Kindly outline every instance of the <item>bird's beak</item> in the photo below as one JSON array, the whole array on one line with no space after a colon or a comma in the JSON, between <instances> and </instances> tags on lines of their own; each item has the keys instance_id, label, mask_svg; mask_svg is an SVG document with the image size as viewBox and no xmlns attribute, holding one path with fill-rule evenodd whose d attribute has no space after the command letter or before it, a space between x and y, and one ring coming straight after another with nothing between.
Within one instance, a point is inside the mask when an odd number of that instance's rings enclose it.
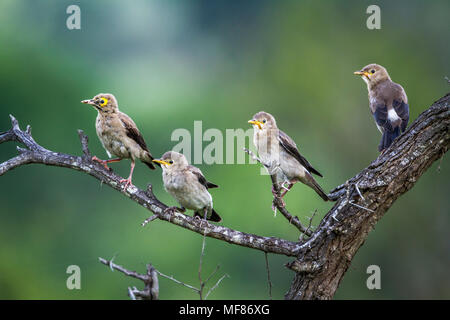
<instances>
[{"instance_id":1,"label":"bird's beak","mask_svg":"<svg viewBox=\"0 0 450 320\"><path fill-rule=\"evenodd\" d=\"M261 131L262 127L262 122L255 120L249 120L248 123L250 123L250 124L258 126L258 127Z\"/></svg>"},{"instance_id":2,"label":"bird's beak","mask_svg":"<svg viewBox=\"0 0 450 320\"><path fill-rule=\"evenodd\" d=\"M167 166L171 165L170 164L170 163L163 160L155 159L151 161L153 161L153 162L166 165Z\"/></svg>"},{"instance_id":3,"label":"bird's beak","mask_svg":"<svg viewBox=\"0 0 450 320\"><path fill-rule=\"evenodd\" d=\"M354 75L366 76L368 79L370 75L368 72L364 71L356 71L355 70Z\"/></svg>"},{"instance_id":4,"label":"bird's beak","mask_svg":"<svg viewBox=\"0 0 450 320\"><path fill-rule=\"evenodd\" d=\"M95 103L93 99L88 99L86 100L82 100L81 103L86 104L95 105Z\"/></svg>"}]
</instances>

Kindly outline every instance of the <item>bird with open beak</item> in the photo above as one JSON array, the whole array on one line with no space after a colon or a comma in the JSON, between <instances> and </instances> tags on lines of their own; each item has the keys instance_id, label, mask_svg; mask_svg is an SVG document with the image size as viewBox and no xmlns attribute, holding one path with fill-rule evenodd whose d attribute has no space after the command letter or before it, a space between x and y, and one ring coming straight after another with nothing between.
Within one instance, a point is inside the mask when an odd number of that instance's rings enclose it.
<instances>
[{"instance_id":1,"label":"bird with open beak","mask_svg":"<svg viewBox=\"0 0 450 320\"><path fill-rule=\"evenodd\" d=\"M168 151L159 159L154 159L153 162L160 164L163 171L162 176L165 189L170 194L177 200L182 207L181 208L173 207L168 208L167 210L184 212L189 209L194 211L194 217L203 218L207 215L205 219L216 222L220 222L221 218L213 208L213 204L212 197L207 189L219 187L217 185L206 180L200 169L194 166L190 165L184 155L173 151Z\"/></svg>"},{"instance_id":2,"label":"bird with open beak","mask_svg":"<svg viewBox=\"0 0 450 320\"><path fill-rule=\"evenodd\" d=\"M359 75L366 83L368 88L369 106L377 126L382 135L381 141L377 149L383 153L401 133L405 131L409 120L409 112L408 99L402 86L392 81L386 69L380 65L374 64L369 64L359 71L354 72L355 75Z\"/></svg>"},{"instance_id":3,"label":"bird with open beak","mask_svg":"<svg viewBox=\"0 0 450 320\"><path fill-rule=\"evenodd\" d=\"M254 126L253 142L257 150L259 159L266 168L272 177L273 182L285 190L279 196L281 199L290 190L295 183L300 181L310 187L325 201L330 200L326 194L315 180L312 174L323 176L315 169L311 165L299 152L296 144L289 136L278 128L275 119L271 114L262 111L255 114L252 119L247 122ZM277 191L272 185L272 192L276 198L278 197Z\"/></svg>"},{"instance_id":4,"label":"bird with open beak","mask_svg":"<svg viewBox=\"0 0 450 320\"><path fill-rule=\"evenodd\" d=\"M109 157L115 156L117 158L106 160L102 160L94 156L91 160L101 163L105 168L109 170L107 163L116 162L130 158L131 160L131 168L129 178L119 181L124 184L124 190L132 183L132 177L136 159L140 160L147 165L150 169L154 170L153 158L146 144L142 135L133 120L127 115L119 110L117 101L113 94L105 93L101 93L90 99L81 101L82 103L92 105L98 112L96 120L96 132L101 142Z\"/></svg>"}]
</instances>

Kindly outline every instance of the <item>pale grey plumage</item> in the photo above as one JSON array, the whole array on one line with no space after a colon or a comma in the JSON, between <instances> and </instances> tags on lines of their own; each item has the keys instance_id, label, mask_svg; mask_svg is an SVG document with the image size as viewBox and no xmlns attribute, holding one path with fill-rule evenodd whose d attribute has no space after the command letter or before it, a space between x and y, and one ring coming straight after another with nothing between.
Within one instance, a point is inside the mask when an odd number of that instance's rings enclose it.
<instances>
[{"instance_id":1,"label":"pale grey plumage","mask_svg":"<svg viewBox=\"0 0 450 320\"><path fill-rule=\"evenodd\" d=\"M172 151L168 151L161 158L152 161L161 164L164 187L168 193L172 195L179 203L184 208L189 209L194 211L194 215L203 218L206 209L207 219L216 222L222 221L220 217L213 208L213 202L212 197L208 191L208 188L214 188L218 186L206 180L203 175L200 169L190 165L184 155Z\"/></svg>"},{"instance_id":2,"label":"pale grey plumage","mask_svg":"<svg viewBox=\"0 0 450 320\"><path fill-rule=\"evenodd\" d=\"M278 129L275 119L271 114L264 112L259 112L248 122L254 125L254 134L253 141L258 153L258 157L267 169L270 175L275 176L275 182L281 185L288 182L289 186L288 189L294 184L299 181L313 188L325 201L329 200L327 196L312 176L312 173L321 176L299 152L295 143L289 136L282 131Z\"/></svg>"}]
</instances>

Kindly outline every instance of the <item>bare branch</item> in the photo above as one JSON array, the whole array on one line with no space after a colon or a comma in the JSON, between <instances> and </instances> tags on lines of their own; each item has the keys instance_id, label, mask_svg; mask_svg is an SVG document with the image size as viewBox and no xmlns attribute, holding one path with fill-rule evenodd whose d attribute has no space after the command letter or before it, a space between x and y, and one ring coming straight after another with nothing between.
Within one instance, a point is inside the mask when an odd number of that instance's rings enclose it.
<instances>
[{"instance_id":1,"label":"bare branch","mask_svg":"<svg viewBox=\"0 0 450 320\"><path fill-rule=\"evenodd\" d=\"M151 264L147 265L147 274L140 274L134 271L131 271L123 267L112 262L112 260L107 260L99 257L99 261L103 264L111 268L111 270L117 270L121 272L127 276L143 281L145 286L144 290L140 291L135 287L131 288L130 286L128 289L128 294L132 300L158 300L159 292L159 283L156 270Z\"/></svg>"},{"instance_id":2,"label":"bare branch","mask_svg":"<svg viewBox=\"0 0 450 320\"><path fill-rule=\"evenodd\" d=\"M100 164L91 160L87 137L81 130L78 132L82 147L83 157L50 151L37 144L31 136L29 132L20 130L18 121L11 115L12 128L8 131L0 134L0 143L11 141L19 142L27 147L19 155L0 164L0 176L13 169L26 164L42 164L63 167L77 170L88 174L123 194L155 214L157 217L149 217L143 225L158 218L208 237L218 239L233 244L268 252L290 256L295 256L300 244L275 237L266 237L242 232L207 222L202 222L190 216L177 212L164 211L169 207L156 198L149 184L145 192L135 186L130 186L124 191L120 183L122 178L113 172L106 169Z\"/></svg>"},{"instance_id":3,"label":"bare branch","mask_svg":"<svg viewBox=\"0 0 450 320\"><path fill-rule=\"evenodd\" d=\"M269 297L271 301L272 299L272 284L270 276L270 272L268 259L268 255L265 251L264 256L265 254L265 262L267 274L269 289Z\"/></svg>"}]
</instances>

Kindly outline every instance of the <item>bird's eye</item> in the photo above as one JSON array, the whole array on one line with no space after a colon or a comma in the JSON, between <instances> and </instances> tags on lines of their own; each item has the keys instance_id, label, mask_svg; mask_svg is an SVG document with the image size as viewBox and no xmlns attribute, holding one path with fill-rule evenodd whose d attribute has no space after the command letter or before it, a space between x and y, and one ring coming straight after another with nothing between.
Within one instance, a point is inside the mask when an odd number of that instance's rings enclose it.
<instances>
[{"instance_id":1,"label":"bird's eye","mask_svg":"<svg viewBox=\"0 0 450 320\"><path fill-rule=\"evenodd\" d=\"M170 160L169 163L172 164L173 164L173 160Z\"/></svg>"},{"instance_id":2,"label":"bird's eye","mask_svg":"<svg viewBox=\"0 0 450 320\"><path fill-rule=\"evenodd\" d=\"M101 98L99 102L100 102L100 106L102 106L102 107L106 105L108 102L109 101L105 98Z\"/></svg>"},{"instance_id":3,"label":"bird's eye","mask_svg":"<svg viewBox=\"0 0 450 320\"><path fill-rule=\"evenodd\" d=\"M373 70L372 68L371 73L374 74L375 72L374 68Z\"/></svg>"},{"instance_id":4,"label":"bird's eye","mask_svg":"<svg viewBox=\"0 0 450 320\"><path fill-rule=\"evenodd\" d=\"M262 119L264 120L261 122L266 123L266 119Z\"/></svg>"}]
</instances>

